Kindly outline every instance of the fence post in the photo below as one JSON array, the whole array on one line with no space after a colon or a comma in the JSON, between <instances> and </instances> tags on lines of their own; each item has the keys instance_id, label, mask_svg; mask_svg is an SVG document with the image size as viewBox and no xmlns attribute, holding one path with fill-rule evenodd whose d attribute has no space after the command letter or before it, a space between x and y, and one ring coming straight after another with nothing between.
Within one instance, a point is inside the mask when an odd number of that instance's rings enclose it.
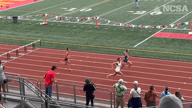
<instances>
[{"instance_id":1,"label":"fence post","mask_svg":"<svg viewBox=\"0 0 192 108\"><path fill-rule=\"evenodd\" d=\"M41 91L43 91L42 88L41 82L39 83L40 85L39 86ZM42 96L42 92L40 92L41 98Z\"/></svg>"},{"instance_id":2,"label":"fence post","mask_svg":"<svg viewBox=\"0 0 192 108\"><path fill-rule=\"evenodd\" d=\"M59 102L59 92L58 87L58 83L56 83L56 87L57 99Z\"/></svg>"},{"instance_id":3,"label":"fence post","mask_svg":"<svg viewBox=\"0 0 192 108\"><path fill-rule=\"evenodd\" d=\"M24 108L25 108L24 105L24 99L22 98L24 98L22 94L21 99L22 97L21 103L21 107Z\"/></svg>"},{"instance_id":4,"label":"fence post","mask_svg":"<svg viewBox=\"0 0 192 108\"><path fill-rule=\"evenodd\" d=\"M49 103L49 97L48 95L47 102L47 107L45 108L50 108Z\"/></svg>"},{"instance_id":5,"label":"fence post","mask_svg":"<svg viewBox=\"0 0 192 108\"><path fill-rule=\"evenodd\" d=\"M0 96L1 95L1 99L2 105L4 101L3 100L3 96L2 95L5 93L1 92Z\"/></svg>"},{"instance_id":6,"label":"fence post","mask_svg":"<svg viewBox=\"0 0 192 108\"><path fill-rule=\"evenodd\" d=\"M115 95L116 95L114 90L114 108L115 108L116 104L116 103L115 99L116 101L115 97L116 99Z\"/></svg>"},{"instance_id":7,"label":"fence post","mask_svg":"<svg viewBox=\"0 0 192 108\"><path fill-rule=\"evenodd\" d=\"M19 80L20 90L20 95L24 94L22 92L22 87L21 78L19 76ZM22 97L21 98L22 100Z\"/></svg>"},{"instance_id":8,"label":"fence post","mask_svg":"<svg viewBox=\"0 0 192 108\"><path fill-rule=\"evenodd\" d=\"M7 94L9 92L8 85L8 83L6 83Z\"/></svg>"},{"instance_id":9,"label":"fence post","mask_svg":"<svg viewBox=\"0 0 192 108\"><path fill-rule=\"evenodd\" d=\"M74 84L74 103L76 103L76 88Z\"/></svg>"},{"instance_id":10,"label":"fence post","mask_svg":"<svg viewBox=\"0 0 192 108\"><path fill-rule=\"evenodd\" d=\"M24 79L22 79L22 84L23 82L22 87L23 94L21 95L25 96L25 86L24 82L25 84ZM25 101L25 97L23 97L24 99Z\"/></svg>"},{"instance_id":11,"label":"fence post","mask_svg":"<svg viewBox=\"0 0 192 108\"><path fill-rule=\"evenodd\" d=\"M110 102L111 108L112 108L112 91L110 91Z\"/></svg>"}]
</instances>

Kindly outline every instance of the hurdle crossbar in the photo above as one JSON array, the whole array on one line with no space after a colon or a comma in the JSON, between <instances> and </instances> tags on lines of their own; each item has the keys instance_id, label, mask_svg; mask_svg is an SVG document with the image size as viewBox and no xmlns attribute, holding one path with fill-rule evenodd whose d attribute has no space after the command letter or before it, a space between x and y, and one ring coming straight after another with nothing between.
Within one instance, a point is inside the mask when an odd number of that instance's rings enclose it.
<instances>
[{"instance_id":1,"label":"hurdle crossbar","mask_svg":"<svg viewBox=\"0 0 192 108\"><path fill-rule=\"evenodd\" d=\"M41 45L41 40L39 38L39 40L32 42L26 45L20 47L12 50L0 55L0 57L1 57L10 53L16 51L20 49L28 46L33 44L37 42L40 42L40 47Z\"/></svg>"}]
</instances>

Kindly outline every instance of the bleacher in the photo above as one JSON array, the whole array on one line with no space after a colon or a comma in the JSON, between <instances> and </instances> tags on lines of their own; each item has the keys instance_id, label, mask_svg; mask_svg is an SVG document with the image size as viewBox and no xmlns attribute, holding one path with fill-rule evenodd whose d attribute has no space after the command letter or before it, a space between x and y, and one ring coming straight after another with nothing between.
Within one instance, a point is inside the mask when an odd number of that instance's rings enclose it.
<instances>
[{"instance_id":1,"label":"bleacher","mask_svg":"<svg viewBox=\"0 0 192 108\"><path fill-rule=\"evenodd\" d=\"M84 85L79 85L60 82L56 83L53 87L53 97L51 98L46 98L49 97L45 94L44 87L44 83L43 81L39 81L36 79L28 78L24 78L17 74L16 74L8 72L5 73L8 78L12 80L11 82L7 83L6 88L7 93L5 93L1 92L1 98L3 103L2 103L5 108L85 108L85 95L83 91L82 92L83 86ZM95 93L96 97L94 101L94 108L115 108L115 102L114 104L115 98L115 92L111 92L113 91L109 89L101 88L97 87L97 89ZM192 102L188 100L184 101L183 100L183 104L184 108L192 108ZM129 92L125 92L125 99L126 101L129 97ZM145 105L143 100L144 94L141 94L143 105ZM156 103L159 103L160 98L158 98ZM5 100L7 101L5 104ZM142 107L145 108L147 107Z\"/></svg>"}]
</instances>

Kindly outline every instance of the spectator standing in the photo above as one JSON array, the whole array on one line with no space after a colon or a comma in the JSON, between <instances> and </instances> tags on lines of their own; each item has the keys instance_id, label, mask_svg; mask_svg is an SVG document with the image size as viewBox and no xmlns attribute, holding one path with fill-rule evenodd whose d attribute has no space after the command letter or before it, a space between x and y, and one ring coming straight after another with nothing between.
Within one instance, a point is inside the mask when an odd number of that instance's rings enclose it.
<instances>
[{"instance_id":1,"label":"spectator standing","mask_svg":"<svg viewBox=\"0 0 192 108\"><path fill-rule=\"evenodd\" d=\"M130 100L128 104L128 107L130 107L129 104L130 104L132 108L138 108L142 107L142 103L140 95L141 91L141 89L142 88L138 87L138 81L134 81L133 84L134 84L134 88L130 90Z\"/></svg>"},{"instance_id":2,"label":"spectator standing","mask_svg":"<svg viewBox=\"0 0 192 108\"><path fill-rule=\"evenodd\" d=\"M181 100L176 97L177 96L171 95L166 95L168 96L163 96L165 97L161 98L159 105L159 107L157 108L183 108L183 106Z\"/></svg>"},{"instance_id":3,"label":"spectator standing","mask_svg":"<svg viewBox=\"0 0 192 108\"><path fill-rule=\"evenodd\" d=\"M156 97L158 97L154 86L152 85L151 84L150 89L147 93L146 91L144 99L146 101L146 105L147 107L151 107L152 108L151 106L156 106Z\"/></svg>"},{"instance_id":4,"label":"spectator standing","mask_svg":"<svg viewBox=\"0 0 192 108\"><path fill-rule=\"evenodd\" d=\"M167 95L171 95L170 91L169 93L169 88L167 87L166 86L163 92L162 91L162 96L160 97L163 97Z\"/></svg>"},{"instance_id":5,"label":"spectator standing","mask_svg":"<svg viewBox=\"0 0 192 108\"><path fill-rule=\"evenodd\" d=\"M85 82L86 84L84 86L83 91L86 92L86 106L90 105L89 104L90 99L91 101L91 106L94 106L94 102L93 101L95 96L94 95L94 91L96 90L96 86L95 85L91 80L90 78L86 78Z\"/></svg>"},{"instance_id":6,"label":"spectator standing","mask_svg":"<svg viewBox=\"0 0 192 108\"><path fill-rule=\"evenodd\" d=\"M11 80L7 80L9 79L5 76L4 72L4 68L5 68L2 64L1 59L0 61L0 91L1 93L1 88L2 88L4 93L6 93L6 86L5 88L6 83L10 81ZM7 99L5 99L5 102L7 102ZM6 97L6 95L3 96Z\"/></svg>"},{"instance_id":7,"label":"spectator standing","mask_svg":"<svg viewBox=\"0 0 192 108\"><path fill-rule=\"evenodd\" d=\"M56 79L54 79L56 74L55 71L55 70L57 67L56 66L52 66L51 70L50 70L45 74L43 78L45 79L44 85L45 85L46 90L46 94L50 97L52 97L52 87L53 83L54 83L58 82L54 80Z\"/></svg>"},{"instance_id":8,"label":"spectator standing","mask_svg":"<svg viewBox=\"0 0 192 108\"><path fill-rule=\"evenodd\" d=\"M182 101L184 101L184 99L178 90L177 92L176 90L175 95L175 96L181 100Z\"/></svg>"},{"instance_id":9,"label":"spectator standing","mask_svg":"<svg viewBox=\"0 0 192 108\"><path fill-rule=\"evenodd\" d=\"M121 108L124 108L125 103L124 100L124 93L127 89L127 87L123 84L126 83L123 79L119 79L118 83L114 84L113 87L115 88L116 100L116 108L119 108L117 107L121 106Z\"/></svg>"}]
</instances>

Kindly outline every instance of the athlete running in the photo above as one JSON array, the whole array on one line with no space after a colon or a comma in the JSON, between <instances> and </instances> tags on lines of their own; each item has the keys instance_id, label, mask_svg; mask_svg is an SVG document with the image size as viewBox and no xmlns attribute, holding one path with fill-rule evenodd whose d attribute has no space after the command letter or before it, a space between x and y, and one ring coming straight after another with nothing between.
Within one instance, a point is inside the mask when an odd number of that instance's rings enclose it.
<instances>
[{"instance_id":1,"label":"athlete running","mask_svg":"<svg viewBox=\"0 0 192 108\"><path fill-rule=\"evenodd\" d=\"M121 74L119 75L124 76L124 74L119 70L121 69L123 64L122 65L121 58L118 58L117 61L112 64L112 69L114 69L113 65L116 65L116 67L113 74L112 74L107 75L106 79L107 78L111 76L115 76L117 74Z\"/></svg>"},{"instance_id":2,"label":"athlete running","mask_svg":"<svg viewBox=\"0 0 192 108\"><path fill-rule=\"evenodd\" d=\"M64 62L62 61L59 62L62 63L66 63L64 64L68 65L68 70L71 71L72 71L70 67L70 62L69 57L70 57L69 53L70 49L68 48L67 48L66 56L64 58Z\"/></svg>"}]
</instances>

